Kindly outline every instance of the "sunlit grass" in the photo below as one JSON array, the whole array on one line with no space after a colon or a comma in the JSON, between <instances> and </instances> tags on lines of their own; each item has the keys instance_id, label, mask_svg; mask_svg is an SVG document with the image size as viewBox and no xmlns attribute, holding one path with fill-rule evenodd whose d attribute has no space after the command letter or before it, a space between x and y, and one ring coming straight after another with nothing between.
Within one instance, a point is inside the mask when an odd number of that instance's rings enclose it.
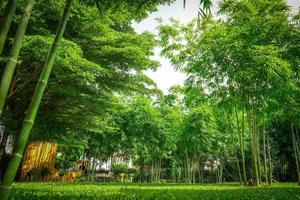
<instances>
[{"instance_id":1,"label":"sunlit grass","mask_svg":"<svg viewBox=\"0 0 300 200\"><path fill-rule=\"evenodd\" d=\"M293 200L300 199L300 188L294 183L276 183L272 186L250 187L240 186L236 183L216 184L199 185L177 184L128 184L106 183L19 183L14 185L10 199L20 199L24 200L29 199L53 199L57 200L82 199L114 199L118 200L127 199L194 199L263 199L289 199Z\"/></svg>"}]
</instances>

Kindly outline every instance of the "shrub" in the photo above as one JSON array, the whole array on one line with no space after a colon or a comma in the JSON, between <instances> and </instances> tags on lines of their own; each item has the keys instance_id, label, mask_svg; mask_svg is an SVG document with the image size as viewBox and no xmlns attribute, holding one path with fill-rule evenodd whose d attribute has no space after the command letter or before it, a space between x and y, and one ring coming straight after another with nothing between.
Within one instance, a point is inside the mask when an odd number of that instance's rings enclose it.
<instances>
[{"instance_id":1,"label":"shrub","mask_svg":"<svg viewBox=\"0 0 300 200\"><path fill-rule=\"evenodd\" d=\"M99 173L105 173L105 174L109 173L109 170L108 170L101 168L96 172Z\"/></svg>"},{"instance_id":2,"label":"shrub","mask_svg":"<svg viewBox=\"0 0 300 200\"><path fill-rule=\"evenodd\" d=\"M282 184L274 184L274 186L256 187L246 187L232 184L214 185L190 185L184 184L180 185L170 184L118 184L74 183L21 183L17 184L14 184L11 193L10 200L45 200L73 200L77 199L94 200L137 200L153 200L157 199L162 200L167 200L171 199L176 200L213 200L217 199L236 200L240 199L247 200L270 200L268 199L277 200L281 199L290 200L300 199L300 190L296 183Z\"/></svg>"},{"instance_id":3,"label":"shrub","mask_svg":"<svg viewBox=\"0 0 300 200\"><path fill-rule=\"evenodd\" d=\"M50 175L51 172L49 168L45 167L42 167L40 173L41 177L45 177L49 175Z\"/></svg>"},{"instance_id":4,"label":"shrub","mask_svg":"<svg viewBox=\"0 0 300 200\"><path fill-rule=\"evenodd\" d=\"M27 173L27 177L28 175L31 181L36 181L49 175L50 175L51 172L49 168L47 167L35 167L37 168L33 168Z\"/></svg>"},{"instance_id":5,"label":"shrub","mask_svg":"<svg viewBox=\"0 0 300 200\"><path fill-rule=\"evenodd\" d=\"M63 177L65 174L65 170L63 169L59 169L59 171L58 172L60 177Z\"/></svg>"},{"instance_id":6,"label":"shrub","mask_svg":"<svg viewBox=\"0 0 300 200\"><path fill-rule=\"evenodd\" d=\"M127 173L130 174L135 174L136 173L136 169L134 168L129 168Z\"/></svg>"},{"instance_id":7,"label":"shrub","mask_svg":"<svg viewBox=\"0 0 300 200\"><path fill-rule=\"evenodd\" d=\"M167 183L166 179L160 179L159 182L164 184Z\"/></svg>"},{"instance_id":8,"label":"shrub","mask_svg":"<svg viewBox=\"0 0 300 200\"><path fill-rule=\"evenodd\" d=\"M79 177L78 177L74 180L77 182L87 182L89 178L88 176L81 176Z\"/></svg>"},{"instance_id":9,"label":"shrub","mask_svg":"<svg viewBox=\"0 0 300 200\"><path fill-rule=\"evenodd\" d=\"M123 164L113 164L112 167L112 171L116 174L118 174L127 173L128 169L127 165Z\"/></svg>"}]
</instances>

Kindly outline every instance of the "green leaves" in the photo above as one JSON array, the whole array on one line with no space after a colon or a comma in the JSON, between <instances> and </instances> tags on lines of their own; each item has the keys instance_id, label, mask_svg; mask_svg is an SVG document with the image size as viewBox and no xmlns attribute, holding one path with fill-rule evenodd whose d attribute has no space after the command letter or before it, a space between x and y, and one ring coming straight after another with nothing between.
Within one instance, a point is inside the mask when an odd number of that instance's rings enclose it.
<instances>
[{"instance_id":1,"label":"green leaves","mask_svg":"<svg viewBox=\"0 0 300 200\"><path fill-rule=\"evenodd\" d=\"M154 48L157 42L151 33L146 33L141 34L135 33L131 25L132 19L140 20L150 12L155 10L158 4L171 1L152 1L142 2L138 1L133 4L123 1L111 1L107 2L97 1L75 1L62 44L58 51L53 73L42 101L38 119L34 127L34 133L31 139L38 139L57 140L63 143L70 139L86 134L78 143L85 143L86 139L90 137L87 133L93 132L98 134L109 133L115 133L117 128L112 119L114 114L120 109L121 102L118 96L125 94L152 94L159 93L153 81L143 73L148 69L155 69L159 66L158 62L151 59L154 54ZM28 35L25 40L15 78L15 82L11 90L8 105L14 118L21 121L31 98L39 74L47 56L47 51L50 47L55 29L59 21L58 13L62 12L64 1L42 0L37 2L36 6L31 18L27 31ZM101 12L95 7L96 3L101 6ZM48 132L47 136L41 135L42 132ZM20 6L24 5L20 1Z\"/></svg>"}]
</instances>

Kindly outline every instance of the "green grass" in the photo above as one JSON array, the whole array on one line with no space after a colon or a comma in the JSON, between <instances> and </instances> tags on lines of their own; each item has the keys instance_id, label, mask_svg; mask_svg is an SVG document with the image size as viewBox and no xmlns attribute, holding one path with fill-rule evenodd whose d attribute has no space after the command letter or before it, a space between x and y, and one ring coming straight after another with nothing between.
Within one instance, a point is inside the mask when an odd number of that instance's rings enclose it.
<instances>
[{"instance_id":1,"label":"green grass","mask_svg":"<svg viewBox=\"0 0 300 200\"><path fill-rule=\"evenodd\" d=\"M293 183L288 183L274 184L273 186L253 187L245 187L234 184L212 185L205 185L151 184L105 184L73 183L19 183L14 185L11 194L10 199L27 200L59 200L82 199L86 200L90 199L105 200L127 200L135 199L139 200L148 199L146 200L155 199L174 199L179 200L206 199L211 200L226 199L231 200L236 199L251 200L249 199L265 200L277 200L282 199L295 200L300 199L300 187Z\"/></svg>"}]
</instances>

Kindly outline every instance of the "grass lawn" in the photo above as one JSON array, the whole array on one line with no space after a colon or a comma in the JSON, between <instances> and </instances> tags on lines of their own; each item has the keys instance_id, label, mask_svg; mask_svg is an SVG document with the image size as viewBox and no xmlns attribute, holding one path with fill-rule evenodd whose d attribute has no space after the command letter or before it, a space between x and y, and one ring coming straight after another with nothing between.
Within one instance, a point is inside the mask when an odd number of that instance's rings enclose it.
<instances>
[{"instance_id":1,"label":"grass lawn","mask_svg":"<svg viewBox=\"0 0 300 200\"><path fill-rule=\"evenodd\" d=\"M268 200L283 199L295 200L300 199L300 187L295 184L297 183L277 183L272 186L252 187L245 187L235 184L209 185L157 184L115 184L111 183L107 184L71 183L16 183L13 187L10 199L26 200L30 199L31 200L54 200L85 199L83 200L92 199L120 200L143 199L177 199L175 200L207 199L211 200L224 199L232 200L233 199L255 199L260 200L264 199Z\"/></svg>"}]
</instances>

